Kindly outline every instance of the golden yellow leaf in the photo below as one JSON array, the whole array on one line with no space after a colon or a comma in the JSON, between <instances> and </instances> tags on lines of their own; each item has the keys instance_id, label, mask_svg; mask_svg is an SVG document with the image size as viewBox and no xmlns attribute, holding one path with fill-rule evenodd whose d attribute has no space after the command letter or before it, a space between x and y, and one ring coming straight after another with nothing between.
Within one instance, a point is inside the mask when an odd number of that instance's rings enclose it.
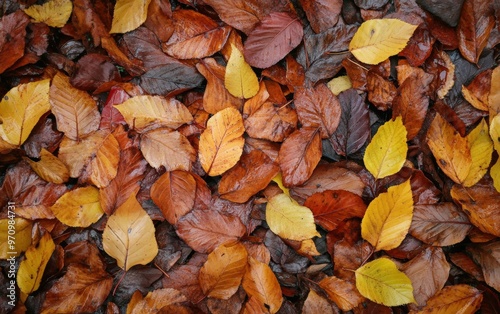
<instances>
[{"instance_id":1,"label":"golden yellow leaf","mask_svg":"<svg viewBox=\"0 0 500 314\"><path fill-rule=\"evenodd\" d=\"M394 262L387 258L380 258L366 264L355 271L356 282L356 286L361 295L377 303L389 306L397 306L415 302L412 284L409 278L402 272L398 270Z\"/></svg>"},{"instance_id":2,"label":"golden yellow leaf","mask_svg":"<svg viewBox=\"0 0 500 314\"><path fill-rule=\"evenodd\" d=\"M120 155L120 148L117 140L112 133L109 133L100 144L93 153L93 157L89 163L88 170L90 173L90 180L96 187L102 188L108 186L111 180L116 177Z\"/></svg>"},{"instance_id":3,"label":"golden yellow leaf","mask_svg":"<svg viewBox=\"0 0 500 314\"><path fill-rule=\"evenodd\" d=\"M362 237L375 247L375 251L384 250L389 250L398 247L407 235L411 224L413 212L413 201L410 181L408 180L401 184L390 187L386 193L379 194L368 206L362 220L361 227Z\"/></svg>"},{"instance_id":4,"label":"golden yellow leaf","mask_svg":"<svg viewBox=\"0 0 500 314\"><path fill-rule=\"evenodd\" d=\"M290 192L288 188L286 188L283 184L282 175L281 171L272 179L286 195L290 196Z\"/></svg>"},{"instance_id":5,"label":"golden yellow leaf","mask_svg":"<svg viewBox=\"0 0 500 314\"><path fill-rule=\"evenodd\" d=\"M488 104L483 103L483 102L474 95L474 93L469 90L466 86L462 85L462 89L461 90L464 97L472 106L479 110L486 111L488 111Z\"/></svg>"},{"instance_id":6,"label":"golden yellow leaf","mask_svg":"<svg viewBox=\"0 0 500 314\"><path fill-rule=\"evenodd\" d=\"M462 284L445 287L428 300L426 305L419 311L411 311L410 314L444 314L449 313L472 314L479 310L483 297L482 292L471 286Z\"/></svg>"},{"instance_id":7,"label":"golden yellow leaf","mask_svg":"<svg viewBox=\"0 0 500 314\"><path fill-rule=\"evenodd\" d=\"M300 241L309 239L315 236L320 236L316 229L316 226L314 222L314 216L309 208L300 205L288 195L284 194L277 194L269 200L266 206L266 220L271 231L283 238L291 240Z\"/></svg>"},{"instance_id":8,"label":"golden yellow leaf","mask_svg":"<svg viewBox=\"0 0 500 314\"><path fill-rule=\"evenodd\" d=\"M49 233L45 233L40 240L37 247L31 246L28 248L25 254L25 259L21 261L17 275L17 285L26 296L35 291L39 288L45 268L55 248L55 245Z\"/></svg>"},{"instance_id":9,"label":"golden yellow leaf","mask_svg":"<svg viewBox=\"0 0 500 314\"><path fill-rule=\"evenodd\" d=\"M199 159L202 166L208 175L213 176L219 175L231 168L239 161L242 153L245 140L243 139L244 127L243 120L239 111L231 107L219 111L207 121L207 127L201 135L199 143Z\"/></svg>"},{"instance_id":10,"label":"golden yellow leaf","mask_svg":"<svg viewBox=\"0 0 500 314\"><path fill-rule=\"evenodd\" d=\"M136 302L131 301L127 307L127 314L148 314L165 313L161 309L169 305L170 305L187 301L187 298L179 291L175 289L171 288L164 288L148 292L148 293L143 299L140 293L137 295L139 300L135 300Z\"/></svg>"},{"instance_id":11,"label":"golden yellow leaf","mask_svg":"<svg viewBox=\"0 0 500 314\"><path fill-rule=\"evenodd\" d=\"M53 77L49 95L52 113L56 116L57 124L57 129L62 132L71 139L75 140L79 140L98 129L100 121L100 115L95 100L86 92L73 87L70 83L69 77L59 72Z\"/></svg>"},{"instance_id":12,"label":"golden yellow leaf","mask_svg":"<svg viewBox=\"0 0 500 314\"><path fill-rule=\"evenodd\" d=\"M491 161L493 150L493 143L488 133L488 126L484 119L467 135L467 140L470 147L470 151L472 162L469 172L463 183L464 187L469 187L477 183L487 172Z\"/></svg>"},{"instance_id":13,"label":"golden yellow leaf","mask_svg":"<svg viewBox=\"0 0 500 314\"><path fill-rule=\"evenodd\" d=\"M11 89L2 99L0 103L0 136L7 142L14 145L19 146L27 139L30 133L37 123L41 116L50 110L50 106L48 94L50 80L46 80L38 81L19 85Z\"/></svg>"},{"instance_id":14,"label":"golden yellow leaf","mask_svg":"<svg viewBox=\"0 0 500 314\"><path fill-rule=\"evenodd\" d=\"M326 292L330 300L331 300L343 311L350 311L361 303L364 299L357 290L354 284L348 281L333 276L331 277L327 277L322 280L318 283L321 288Z\"/></svg>"},{"instance_id":15,"label":"golden yellow leaf","mask_svg":"<svg viewBox=\"0 0 500 314\"><path fill-rule=\"evenodd\" d=\"M363 22L356 32L349 45L349 49L356 58L360 61L369 64L377 64L402 51L406 46L418 25L413 25L397 19L372 19Z\"/></svg>"},{"instance_id":16,"label":"golden yellow leaf","mask_svg":"<svg viewBox=\"0 0 500 314\"><path fill-rule=\"evenodd\" d=\"M500 114L495 115L490 121L490 127L489 132L490 136L493 141L494 148L500 155Z\"/></svg>"},{"instance_id":17,"label":"golden yellow leaf","mask_svg":"<svg viewBox=\"0 0 500 314\"><path fill-rule=\"evenodd\" d=\"M28 8L24 9L24 12L32 18L33 18L36 23L44 23L52 27L62 28L66 23L71 15L73 6L71 0L50 0L41 5L33 5Z\"/></svg>"},{"instance_id":18,"label":"golden yellow leaf","mask_svg":"<svg viewBox=\"0 0 500 314\"><path fill-rule=\"evenodd\" d=\"M320 253L319 253L316 247L315 242L311 239L307 239L302 241L301 242L300 246L297 250L297 253L304 256L318 256L322 254Z\"/></svg>"},{"instance_id":19,"label":"golden yellow leaf","mask_svg":"<svg viewBox=\"0 0 500 314\"><path fill-rule=\"evenodd\" d=\"M199 282L204 294L209 297L227 300L238 290L246 268L248 255L246 249L240 242L233 244L224 244L219 246L208 255L208 259L200 270L199 275Z\"/></svg>"},{"instance_id":20,"label":"golden yellow leaf","mask_svg":"<svg viewBox=\"0 0 500 314\"><path fill-rule=\"evenodd\" d=\"M431 124L427 133L427 142L441 170L451 179L456 183L461 184L464 182L468 175L472 165L472 159L468 141L467 138L463 138L451 125L438 114L437 114Z\"/></svg>"},{"instance_id":21,"label":"golden yellow leaf","mask_svg":"<svg viewBox=\"0 0 500 314\"><path fill-rule=\"evenodd\" d=\"M407 132L400 116L399 116L394 120L388 121L378 129L377 133L373 136L372 140L366 149L363 159L367 169L377 180L396 173L401 169L406 159L406 155L408 150L407 142Z\"/></svg>"},{"instance_id":22,"label":"golden yellow leaf","mask_svg":"<svg viewBox=\"0 0 500 314\"><path fill-rule=\"evenodd\" d=\"M269 313L273 314L277 312L281 306L283 299L280 285L274 273L269 266L256 260L249 256L248 261L248 267L243 279L242 286L249 297L254 298L259 301L259 303L269 309Z\"/></svg>"},{"instance_id":23,"label":"golden yellow leaf","mask_svg":"<svg viewBox=\"0 0 500 314\"><path fill-rule=\"evenodd\" d=\"M139 131L141 131L149 127L168 127L172 129L176 129L186 123L190 122L194 119L186 106L174 98L165 99L165 97L145 95L141 95L130 98L121 104L114 106L123 116L129 127Z\"/></svg>"},{"instance_id":24,"label":"golden yellow leaf","mask_svg":"<svg viewBox=\"0 0 500 314\"><path fill-rule=\"evenodd\" d=\"M500 157L496 162L490 169L490 176L491 176L493 180L493 184L497 192L498 191L500 194Z\"/></svg>"},{"instance_id":25,"label":"golden yellow leaf","mask_svg":"<svg viewBox=\"0 0 500 314\"><path fill-rule=\"evenodd\" d=\"M245 60L243 55L235 45L231 44L231 54L227 63L224 82L224 85L231 95L241 98L250 98L256 95L259 90L259 84L258 79L252 68L250 66Z\"/></svg>"},{"instance_id":26,"label":"golden yellow leaf","mask_svg":"<svg viewBox=\"0 0 500 314\"><path fill-rule=\"evenodd\" d=\"M100 205L99 190L91 185L86 187L82 187L69 191L62 195L50 209L53 212L57 219L66 225L74 227L87 227L99 220L99 219L104 213Z\"/></svg>"},{"instance_id":27,"label":"golden yellow leaf","mask_svg":"<svg viewBox=\"0 0 500 314\"><path fill-rule=\"evenodd\" d=\"M158 247L155 235L155 228L151 219L136 199L135 195L131 194L129 198L122 205L116 209L115 213L109 217L105 228L103 232L103 246L106 253L117 260L117 265L127 271L132 267L139 264L144 265L152 261L158 252Z\"/></svg>"},{"instance_id":28,"label":"golden yellow leaf","mask_svg":"<svg viewBox=\"0 0 500 314\"><path fill-rule=\"evenodd\" d=\"M148 9L151 0L117 0L114 9L114 13L110 33L125 33L134 30L146 21Z\"/></svg>"},{"instance_id":29,"label":"golden yellow leaf","mask_svg":"<svg viewBox=\"0 0 500 314\"><path fill-rule=\"evenodd\" d=\"M498 66L492 71L490 92L488 97L489 113L490 117L493 117L500 113L500 66Z\"/></svg>"},{"instance_id":30,"label":"golden yellow leaf","mask_svg":"<svg viewBox=\"0 0 500 314\"><path fill-rule=\"evenodd\" d=\"M0 259L5 259L18 256L28 248L31 242L32 221L21 218L17 218L12 219L0 219L0 239L4 239L0 244ZM7 208L10 206L9 204Z\"/></svg>"},{"instance_id":31,"label":"golden yellow leaf","mask_svg":"<svg viewBox=\"0 0 500 314\"><path fill-rule=\"evenodd\" d=\"M40 161L36 162L28 158L24 158L30 165L33 170L43 179L48 182L59 184L66 182L69 178L69 171L67 166L58 158L53 155L43 147L40 152Z\"/></svg>"},{"instance_id":32,"label":"golden yellow leaf","mask_svg":"<svg viewBox=\"0 0 500 314\"><path fill-rule=\"evenodd\" d=\"M337 96L342 92L353 87L350 79L349 76L340 76L335 78L334 78L327 83L327 86L333 94Z\"/></svg>"}]
</instances>

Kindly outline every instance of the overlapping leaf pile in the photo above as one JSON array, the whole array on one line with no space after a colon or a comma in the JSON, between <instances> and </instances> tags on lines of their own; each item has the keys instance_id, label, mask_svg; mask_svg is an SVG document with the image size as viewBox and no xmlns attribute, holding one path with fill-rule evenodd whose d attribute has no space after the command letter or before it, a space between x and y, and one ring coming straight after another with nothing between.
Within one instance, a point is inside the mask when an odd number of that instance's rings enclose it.
<instances>
[{"instance_id":1,"label":"overlapping leaf pile","mask_svg":"<svg viewBox=\"0 0 500 314\"><path fill-rule=\"evenodd\" d=\"M0 24L0 167L2 174L0 225L0 286L6 290L10 282L8 257L16 255L16 311L35 313L339 313L391 313L391 307L410 313L495 313L500 307L500 51L500 3L493 0L432 1L424 0L210 0L198 1L132 0L102 1L79 0L11 1L2 4ZM13 311L4 292L0 298L0 312ZM15 244L5 241L12 224L16 227ZM7 208L14 203L15 219L9 218Z\"/></svg>"}]
</instances>

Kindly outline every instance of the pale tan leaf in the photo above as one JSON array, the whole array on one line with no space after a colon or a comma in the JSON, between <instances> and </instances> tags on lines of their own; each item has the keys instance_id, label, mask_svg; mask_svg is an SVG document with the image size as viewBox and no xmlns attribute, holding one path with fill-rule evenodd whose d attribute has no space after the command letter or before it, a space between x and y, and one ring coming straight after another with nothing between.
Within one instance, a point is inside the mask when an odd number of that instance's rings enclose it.
<instances>
[{"instance_id":1,"label":"pale tan leaf","mask_svg":"<svg viewBox=\"0 0 500 314\"><path fill-rule=\"evenodd\" d=\"M313 290L311 288L302 308L302 314L316 314L320 313L325 314L333 314L335 313L332 307L328 301L324 298L319 295Z\"/></svg>"}]
</instances>

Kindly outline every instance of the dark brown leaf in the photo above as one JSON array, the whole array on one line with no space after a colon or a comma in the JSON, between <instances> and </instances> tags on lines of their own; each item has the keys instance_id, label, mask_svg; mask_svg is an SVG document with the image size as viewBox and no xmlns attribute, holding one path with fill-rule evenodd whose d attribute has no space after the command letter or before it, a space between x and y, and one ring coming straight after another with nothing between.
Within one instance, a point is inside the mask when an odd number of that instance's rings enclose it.
<instances>
[{"instance_id":1,"label":"dark brown leaf","mask_svg":"<svg viewBox=\"0 0 500 314\"><path fill-rule=\"evenodd\" d=\"M167 95L172 96L193 88L199 85L204 79L194 67L179 62L175 62L153 68L145 73L140 78L140 85L147 93L157 95Z\"/></svg>"},{"instance_id":2,"label":"dark brown leaf","mask_svg":"<svg viewBox=\"0 0 500 314\"><path fill-rule=\"evenodd\" d=\"M181 266L173 267L168 273L168 277L163 277L162 280L163 287L168 288L173 288L178 290L182 292L191 302L196 303L202 300L205 296L200 286L198 277L201 266L193 265L179 265Z\"/></svg>"},{"instance_id":3,"label":"dark brown leaf","mask_svg":"<svg viewBox=\"0 0 500 314\"><path fill-rule=\"evenodd\" d=\"M88 54L79 59L76 65L76 71L70 80L71 85L83 90L92 91L96 89L103 84L112 81L120 81L120 76L114 64L110 62L112 60L101 54Z\"/></svg>"}]
</instances>

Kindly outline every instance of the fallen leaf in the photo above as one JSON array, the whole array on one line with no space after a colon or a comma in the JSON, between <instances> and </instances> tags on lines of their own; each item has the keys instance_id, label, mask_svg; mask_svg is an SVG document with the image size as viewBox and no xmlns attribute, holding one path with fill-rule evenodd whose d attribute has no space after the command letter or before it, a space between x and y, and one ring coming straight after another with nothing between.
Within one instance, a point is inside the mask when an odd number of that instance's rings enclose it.
<instances>
[{"instance_id":1,"label":"fallen leaf","mask_svg":"<svg viewBox=\"0 0 500 314\"><path fill-rule=\"evenodd\" d=\"M497 67L493 69L491 76L491 83L488 98L489 113L490 117L494 117L498 114L500 113L500 68L498 65Z\"/></svg>"},{"instance_id":2,"label":"fallen leaf","mask_svg":"<svg viewBox=\"0 0 500 314\"><path fill-rule=\"evenodd\" d=\"M498 152L500 152L500 114L498 114L491 118L490 123L489 133L493 141L494 149Z\"/></svg>"},{"instance_id":3,"label":"fallen leaf","mask_svg":"<svg viewBox=\"0 0 500 314\"><path fill-rule=\"evenodd\" d=\"M293 132L296 128L298 120L297 114L295 110L288 107L289 106L281 107L277 106L269 101L265 101L262 105L248 113L248 117L246 117L244 122L245 130L252 138L266 139L275 142L281 142Z\"/></svg>"},{"instance_id":4,"label":"fallen leaf","mask_svg":"<svg viewBox=\"0 0 500 314\"><path fill-rule=\"evenodd\" d=\"M408 149L407 140L407 132L401 117L398 117L394 120L388 121L378 129L377 133L373 136L372 140L367 146L363 160L368 171L377 179L383 178L396 173L401 169L406 159Z\"/></svg>"},{"instance_id":5,"label":"fallen leaf","mask_svg":"<svg viewBox=\"0 0 500 314\"><path fill-rule=\"evenodd\" d=\"M256 260L249 256L248 261L248 267L243 279L242 285L245 291L251 298L255 298L259 303L269 309L270 314L276 313L282 305L283 299L281 288L275 275L269 266Z\"/></svg>"},{"instance_id":6,"label":"fallen leaf","mask_svg":"<svg viewBox=\"0 0 500 314\"><path fill-rule=\"evenodd\" d=\"M390 187L386 193L379 194L368 206L361 225L361 231L362 237L374 246L375 251L382 250L389 250L399 246L407 234L411 224L413 212L413 202L410 181L408 180L401 184Z\"/></svg>"},{"instance_id":7,"label":"fallen leaf","mask_svg":"<svg viewBox=\"0 0 500 314\"><path fill-rule=\"evenodd\" d=\"M334 95L339 96L339 94L353 87L350 79L349 76L345 75L344 76L340 76L332 79L327 83L327 86Z\"/></svg>"},{"instance_id":8,"label":"fallen leaf","mask_svg":"<svg viewBox=\"0 0 500 314\"><path fill-rule=\"evenodd\" d=\"M42 5L32 5L23 11L32 18L37 23L44 23L52 27L62 28L66 23L70 17L72 12L73 6L71 0L51 0L46 2Z\"/></svg>"},{"instance_id":9,"label":"fallen leaf","mask_svg":"<svg viewBox=\"0 0 500 314\"><path fill-rule=\"evenodd\" d=\"M114 9L114 13L110 33L125 33L133 30L137 28L146 21L148 10L149 5L152 0L117 0Z\"/></svg>"},{"instance_id":10,"label":"fallen leaf","mask_svg":"<svg viewBox=\"0 0 500 314\"><path fill-rule=\"evenodd\" d=\"M283 12L272 12L261 20L259 24L248 34L248 37L244 44L244 52L245 60L252 66L259 68L267 68L275 64L282 59L291 51L301 43L303 35L302 26L298 18L291 17L289 13Z\"/></svg>"},{"instance_id":11,"label":"fallen leaf","mask_svg":"<svg viewBox=\"0 0 500 314\"><path fill-rule=\"evenodd\" d=\"M204 77L197 71L195 67L190 65L179 62L171 62L171 63L156 66L140 76L140 86L148 93L154 95L162 95L173 96L177 94L196 87L203 83Z\"/></svg>"},{"instance_id":12,"label":"fallen leaf","mask_svg":"<svg viewBox=\"0 0 500 314\"><path fill-rule=\"evenodd\" d=\"M116 259L118 266L127 271L132 267L139 264L144 265L152 261L158 252L158 247L155 235L155 228L151 219L146 212L137 201L135 195L132 194L121 206L117 208L113 215L109 216L106 226L103 232L103 247L106 253Z\"/></svg>"},{"instance_id":13,"label":"fallen leaf","mask_svg":"<svg viewBox=\"0 0 500 314\"><path fill-rule=\"evenodd\" d=\"M256 95L259 90L259 82L255 73L245 60L243 55L235 45L231 44L231 54L227 63L224 79L224 85L231 95L241 98L250 98Z\"/></svg>"},{"instance_id":14,"label":"fallen leaf","mask_svg":"<svg viewBox=\"0 0 500 314\"><path fill-rule=\"evenodd\" d=\"M97 222L104 212L101 207L99 197L99 190L91 185L86 187L80 187L67 192L57 200L55 204L50 208L58 220L66 225L74 227L88 227L93 223Z\"/></svg>"},{"instance_id":15,"label":"fallen leaf","mask_svg":"<svg viewBox=\"0 0 500 314\"><path fill-rule=\"evenodd\" d=\"M205 295L212 298L228 300L238 289L246 269L247 261L247 252L244 246L240 243L235 244L220 245L208 255L208 259L200 270L199 277L200 285Z\"/></svg>"},{"instance_id":16,"label":"fallen leaf","mask_svg":"<svg viewBox=\"0 0 500 314\"><path fill-rule=\"evenodd\" d=\"M100 188L106 187L110 182L110 181L116 177L120 156L120 148L117 140L112 133L109 133L99 145L95 149L92 153L93 155L87 169L90 174L90 181L96 186Z\"/></svg>"},{"instance_id":17,"label":"fallen leaf","mask_svg":"<svg viewBox=\"0 0 500 314\"><path fill-rule=\"evenodd\" d=\"M182 293L175 289L169 288L163 288L148 292L146 296L142 299L142 295L139 295L140 299L139 298L135 304L129 304L127 307L127 313L134 314L146 314L163 313L164 308L179 303L185 302L187 299Z\"/></svg>"},{"instance_id":18,"label":"fallen leaf","mask_svg":"<svg viewBox=\"0 0 500 314\"><path fill-rule=\"evenodd\" d=\"M397 306L415 302L413 295L413 290L412 283L408 277L402 272L398 270L394 262L387 258L380 258L366 264L355 271L356 279L356 286L360 293L367 298L377 303L389 306Z\"/></svg>"},{"instance_id":19,"label":"fallen leaf","mask_svg":"<svg viewBox=\"0 0 500 314\"><path fill-rule=\"evenodd\" d=\"M299 241L309 239L315 236L321 236L316 230L316 226L314 223L314 218L310 209L300 205L288 195L284 194L278 194L269 200L266 206L266 220L269 226L270 230L281 237L286 239Z\"/></svg>"},{"instance_id":20,"label":"fallen leaf","mask_svg":"<svg viewBox=\"0 0 500 314\"><path fill-rule=\"evenodd\" d=\"M349 44L349 51L360 61L369 64L377 64L402 51L406 46L410 38L418 25L412 25L397 19L372 19L362 23Z\"/></svg>"},{"instance_id":21,"label":"fallen leaf","mask_svg":"<svg viewBox=\"0 0 500 314\"><path fill-rule=\"evenodd\" d=\"M25 36L26 38L26 26L29 24L30 20L28 16L20 10L18 10L10 14L4 14L0 20L0 38L11 38L0 43L0 58L2 62L0 66L0 73L5 72L10 67L15 64L18 60L24 56L24 54L26 43Z\"/></svg>"},{"instance_id":22,"label":"fallen leaf","mask_svg":"<svg viewBox=\"0 0 500 314\"><path fill-rule=\"evenodd\" d=\"M467 141L469 145L472 162L469 172L463 183L464 187L470 187L477 183L488 171L489 165L490 165L493 151L493 144L488 133L488 126L484 119L467 135Z\"/></svg>"},{"instance_id":23,"label":"fallen leaf","mask_svg":"<svg viewBox=\"0 0 500 314\"><path fill-rule=\"evenodd\" d=\"M457 284L459 285L448 286L444 288L431 298L428 301L426 306L419 311L410 311L411 314L429 313L433 314L444 313L456 313L471 314L476 312L480 307L483 297L482 293L477 289L471 286L463 284Z\"/></svg>"},{"instance_id":24,"label":"fallen leaf","mask_svg":"<svg viewBox=\"0 0 500 314\"><path fill-rule=\"evenodd\" d=\"M88 93L75 88L70 84L69 77L59 72L53 77L49 95L52 113L56 116L57 125L57 129L65 134L69 138L73 140L80 140L94 131L98 129L100 120L100 115L95 101Z\"/></svg>"},{"instance_id":25,"label":"fallen leaf","mask_svg":"<svg viewBox=\"0 0 500 314\"><path fill-rule=\"evenodd\" d=\"M307 297L302 308L302 314L315 314L319 313L328 314L335 314L331 304L327 300L311 289L309 292Z\"/></svg>"},{"instance_id":26,"label":"fallen leaf","mask_svg":"<svg viewBox=\"0 0 500 314\"><path fill-rule=\"evenodd\" d=\"M194 119L188 109L179 101L173 98L166 98L158 96L140 95L126 100L122 103L114 106L123 116L130 127L140 131L153 127L155 128L166 127L173 129L177 129L183 124L191 122Z\"/></svg>"},{"instance_id":27,"label":"fallen leaf","mask_svg":"<svg viewBox=\"0 0 500 314\"><path fill-rule=\"evenodd\" d=\"M478 262L481 267L484 277L485 282L490 286L500 292L500 273L499 269L500 265L500 241L494 241L489 243L483 244L477 244L473 246L469 246L467 250L472 256L473 259Z\"/></svg>"},{"instance_id":28,"label":"fallen leaf","mask_svg":"<svg viewBox=\"0 0 500 314\"><path fill-rule=\"evenodd\" d=\"M28 295L37 290L40 286L45 269L55 248L55 245L49 233L47 231L40 239L39 243L36 247L33 245L28 248L25 253L25 259L21 261L17 274L17 284L22 293ZM25 298L22 295L21 298Z\"/></svg>"},{"instance_id":29,"label":"fallen leaf","mask_svg":"<svg viewBox=\"0 0 500 314\"><path fill-rule=\"evenodd\" d=\"M244 139L242 136L244 132L243 120L239 111L233 108L227 108L220 111L210 118L207 123L207 127L200 137L199 152L199 157L201 165L208 175L215 176L222 174L235 165L238 161L243 151Z\"/></svg>"},{"instance_id":30,"label":"fallen leaf","mask_svg":"<svg viewBox=\"0 0 500 314\"><path fill-rule=\"evenodd\" d=\"M48 182L59 184L66 182L69 178L69 171L66 165L59 159L53 155L48 151L44 147L40 152L40 161L36 162L28 158L24 158L30 165L35 172L43 179Z\"/></svg>"},{"instance_id":31,"label":"fallen leaf","mask_svg":"<svg viewBox=\"0 0 500 314\"><path fill-rule=\"evenodd\" d=\"M358 306L364 299L364 297L360 295L354 284L348 281L343 280L333 276L329 277L326 277L317 284L325 291L329 298L331 300L343 311L349 311Z\"/></svg>"},{"instance_id":32,"label":"fallen leaf","mask_svg":"<svg viewBox=\"0 0 500 314\"><path fill-rule=\"evenodd\" d=\"M341 13L342 7L342 1L338 0L322 0L314 1L300 0L299 2L304 10L313 30L317 33L324 31L336 25L339 19Z\"/></svg>"},{"instance_id":33,"label":"fallen leaf","mask_svg":"<svg viewBox=\"0 0 500 314\"><path fill-rule=\"evenodd\" d=\"M43 80L35 82L21 84L13 88L3 96L0 102L0 134L3 140L11 144L19 146L24 143L40 118L50 109L48 94L50 80Z\"/></svg>"},{"instance_id":34,"label":"fallen leaf","mask_svg":"<svg viewBox=\"0 0 500 314\"><path fill-rule=\"evenodd\" d=\"M490 168L490 176L491 176L493 180L493 184L496 190L496 191L500 193L500 159L498 159L496 163Z\"/></svg>"},{"instance_id":35,"label":"fallen leaf","mask_svg":"<svg viewBox=\"0 0 500 314\"><path fill-rule=\"evenodd\" d=\"M5 239L0 245L0 259L7 259L13 256L17 257L18 256L29 248L31 244L31 237L33 224L32 221L22 218L15 217L11 220L10 218L6 219L0 219L0 238ZM12 210L12 207L7 206L7 210ZM15 237L13 234L13 230L15 230Z\"/></svg>"}]
</instances>

